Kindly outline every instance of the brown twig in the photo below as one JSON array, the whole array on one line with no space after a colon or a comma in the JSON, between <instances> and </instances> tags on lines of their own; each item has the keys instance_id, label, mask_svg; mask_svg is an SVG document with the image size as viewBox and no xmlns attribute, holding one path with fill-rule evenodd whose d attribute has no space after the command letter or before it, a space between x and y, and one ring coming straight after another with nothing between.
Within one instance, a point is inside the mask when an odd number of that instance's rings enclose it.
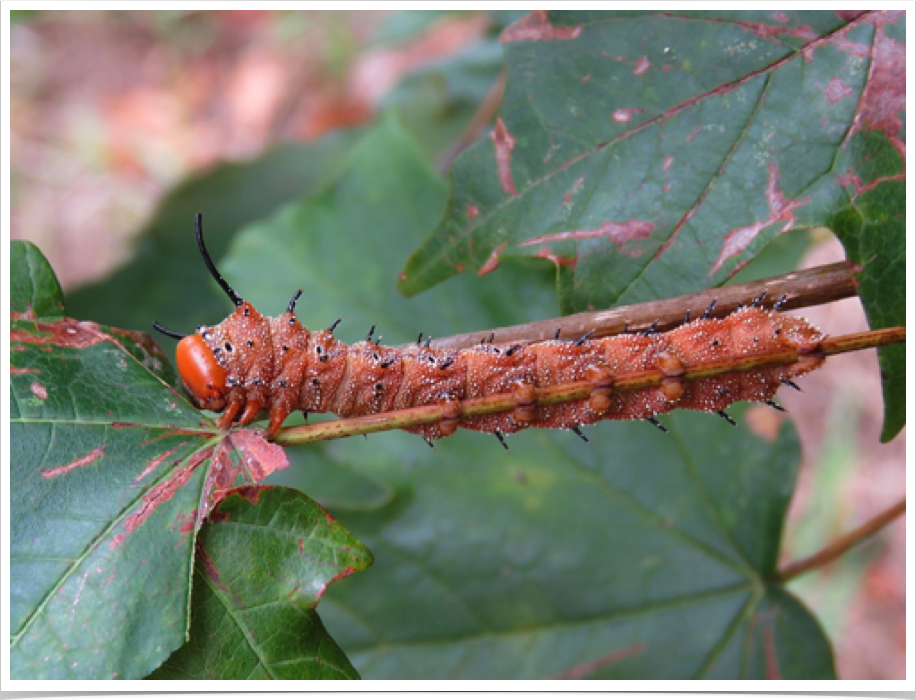
<instances>
[{"instance_id":1,"label":"brown twig","mask_svg":"<svg viewBox=\"0 0 916 700\"><path fill-rule=\"evenodd\" d=\"M562 318L494 329L496 342L536 342L553 338L558 328L562 339L575 339L592 330L594 339L622 333L626 323L630 331L640 331L656 321L658 330L663 331L682 325L686 311L691 311L694 317L702 314L712 301L717 301L711 317L724 317L766 290L771 304L786 294L787 298L781 309L788 310L818 305L857 295L857 281L853 275L862 269L845 261L742 284L713 289L668 299L567 316ZM432 347L443 349L460 349L470 347L478 343L482 335L490 335L488 330L445 337L432 341Z\"/></svg>"},{"instance_id":2,"label":"brown twig","mask_svg":"<svg viewBox=\"0 0 916 700\"><path fill-rule=\"evenodd\" d=\"M839 557L847 551L883 528L895 519L905 513L906 502L904 498L859 527L836 540L813 556L789 563L780 570L777 575L778 580L784 583L809 571L825 566Z\"/></svg>"}]
</instances>

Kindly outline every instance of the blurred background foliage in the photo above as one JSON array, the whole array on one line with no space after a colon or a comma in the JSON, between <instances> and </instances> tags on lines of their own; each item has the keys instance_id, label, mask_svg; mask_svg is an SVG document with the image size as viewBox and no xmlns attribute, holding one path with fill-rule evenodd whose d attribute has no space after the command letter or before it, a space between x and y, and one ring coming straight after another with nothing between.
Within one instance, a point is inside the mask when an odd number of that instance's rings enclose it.
<instances>
[{"instance_id":1,"label":"blurred background foliage","mask_svg":"<svg viewBox=\"0 0 916 700\"><path fill-rule=\"evenodd\" d=\"M153 318L185 331L192 318L217 319L227 310L188 245L192 212L204 210L214 257L220 260L237 231L322 188L366 126L386 111L394 111L437 170L444 171L456 153L488 131L499 98L502 57L499 32L522 15L518 12L334 12L252 11L214 12L16 11L11 16L11 236L36 242L51 262L65 290L70 315L129 328L146 328ZM832 359L827 368L806 380L805 395L784 397L802 438L804 462L787 529L784 557L791 560L809 554L884 507L904 490L904 434L888 445L878 445L882 407L873 352ZM815 610L835 645L840 678L904 678L905 669L905 527L903 520L829 567L795 581L790 587ZM866 328L859 304L851 299L807 315L831 334ZM819 264L842 258L842 250L828 234L815 237L804 264ZM386 498L375 483L350 484L336 498ZM771 255L799 257L798 239L786 240ZM752 276L771 275L761 259Z\"/></svg>"}]
</instances>

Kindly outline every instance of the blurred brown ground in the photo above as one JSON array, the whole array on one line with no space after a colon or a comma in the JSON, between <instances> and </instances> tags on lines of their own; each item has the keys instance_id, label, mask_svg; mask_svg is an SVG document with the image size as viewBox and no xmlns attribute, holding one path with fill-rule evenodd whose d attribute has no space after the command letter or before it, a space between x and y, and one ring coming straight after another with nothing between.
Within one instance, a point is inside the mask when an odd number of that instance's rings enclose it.
<instances>
[{"instance_id":1,"label":"blurred brown ground","mask_svg":"<svg viewBox=\"0 0 916 700\"><path fill-rule=\"evenodd\" d=\"M129 257L133 234L152 213L161 197L185 175L218 161L251 158L277 139L313 139L329 131L370 120L377 102L409 69L464 47L483 33L488 21L480 14L442 20L398 48L370 49L367 44L384 18L383 12L47 12L14 26L11 35L11 77L12 237L35 241L50 260L66 290L103 277ZM780 397L799 429L804 447L804 462L787 529L784 562L809 555L891 505L905 494L905 436L883 446L878 442L883 410L874 350L831 358L826 368L802 379L803 394L783 390ZM905 523L901 517L869 542L830 566L799 579L790 586L818 614L835 644L841 679L905 679ZM858 300L847 300L804 314L831 335L867 328ZM827 239L810 254L808 265L842 259L840 244ZM753 417L754 427L766 435L782 417L766 408ZM828 407L851 406L843 415Z\"/></svg>"}]
</instances>

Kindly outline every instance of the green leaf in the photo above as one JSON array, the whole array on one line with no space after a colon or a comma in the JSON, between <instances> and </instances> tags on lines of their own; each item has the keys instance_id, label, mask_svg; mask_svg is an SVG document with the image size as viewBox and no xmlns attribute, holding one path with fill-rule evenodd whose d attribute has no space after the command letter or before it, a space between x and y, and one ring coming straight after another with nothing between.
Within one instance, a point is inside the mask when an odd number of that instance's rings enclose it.
<instances>
[{"instance_id":1,"label":"green leaf","mask_svg":"<svg viewBox=\"0 0 916 700\"><path fill-rule=\"evenodd\" d=\"M795 432L786 424L771 445L712 416L680 413L664 418L672 433L666 437L647 424L604 424L589 428L590 447L568 433L529 431L510 438L511 453L503 455L492 437L465 435L439 444L435 454L410 449L402 436L391 436L380 446L373 435L372 451L388 450L408 456L408 464L372 462L396 487L398 496L388 507L372 513L349 513L348 522L375 553L377 564L369 575L346 582L325 600L322 617L365 678L539 678L569 675L603 659L608 660L584 675L590 678L767 678L766 655L775 648L782 677L831 677L834 673L829 644L815 621L795 599L767 583L775 567L781 530L799 458ZM803 655L791 638L794 633L807 640ZM780 628L769 649L758 643ZM369 450L357 443L355 461Z\"/></svg>"},{"instance_id":2,"label":"green leaf","mask_svg":"<svg viewBox=\"0 0 916 700\"><path fill-rule=\"evenodd\" d=\"M62 292L56 276L50 265L37 246L28 241L12 240L10 246L10 268L11 272L10 289L11 296L10 307L11 316L15 319L58 319L65 315Z\"/></svg>"},{"instance_id":3,"label":"green leaf","mask_svg":"<svg viewBox=\"0 0 916 700\"><path fill-rule=\"evenodd\" d=\"M894 176L887 178L872 170L872 179L866 182L852 181L849 186L853 188L850 206L836 213L831 225L843 244L849 260L862 266L862 272L857 275L860 282L859 293L870 327L876 329L906 324L906 240L902 233L905 229L906 193L905 183ZM906 346L901 344L879 349L878 353L885 407L885 414L881 440L887 442L894 438L906 424ZM901 165L898 154L885 152L884 163L893 169ZM859 163L874 168L877 163Z\"/></svg>"},{"instance_id":4,"label":"green leaf","mask_svg":"<svg viewBox=\"0 0 916 700\"><path fill-rule=\"evenodd\" d=\"M146 336L69 320L52 323L17 321L12 324L11 415L11 676L18 679L140 677L149 672L183 641L186 629L191 557L206 468L198 468L208 443L197 412L170 388L161 353Z\"/></svg>"},{"instance_id":5,"label":"green leaf","mask_svg":"<svg viewBox=\"0 0 916 700\"><path fill-rule=\"evenodd\" d=\"M905 157L905 15L887 12L876 18L869 80L861 97L855 123L850 130L834 171L841 174L837 179L845 187L846 201L833 215L830 224L843 244L849 260L862 266L859 294L871 328L875 329L906 324ZM885 406L885 416L881 439L886 443L898 434L906 422L905 391L905 346L898 345L880 349L878 353Z\"/></svg>"},{"instance_id":6,"label":"green leaf","mask_svg":"<svg viewBox=\"0 0 916 700\"><path fill-rule=\"evenodd\" d=\"M508 439L512 451L506 454L492 436L460 431L431 450L417 437L393 432L309 446L300 453L308 469L330 470L341 464L360 477L384 483L392 496L342 511L349 528L373 550L376 562L369 573L343 581L322 599L323 622L365 678L533 678L549 676L713 678L834 677L831 645L809 612L771 581L800 453L794 431L786 424L771 444L714 416L679 413L664 418L673 434L665 436L646 423L603 424L589 428L591 447L567 432L530 430ZM446 195L440 180L426 167L419 150L393 119L386 120L359 141L335 181L309 200L241 233L220 268L236 290L264 311L280 311L298 286L306 290L296 310L305 326L322 329L343 315L340 337L349 343L362 338L373 323L389 344L412 342L420 330L435 336L551 317L556 310L549 277L525 262L507 264L501 275L456 277L421 297L404 300L395 293L395 279L403 257L436 219ZM289 470L281 478L291 486L301 477Z\"/></svg>"},{"instance_id":7,"label":"green leaf","mask_svg":"<svg viewBox=\"0 0 916 700\"><path fill-rule=\"evenodd\" d=\"M151 678L156 679L358 679L358 674L325 630L314 609L328 585L370 565L372 555L341 525L304 494L274 487L248 487L231 492L214 510L198 536L190 642L179 650Z\"/></svg>"},{"instance_id":8,"label":"green leaf","mask_svg":"<svg viewBox=\"0 0 916 700\"><path fill-rule=\"evenodd\" d=\"M451 170L452 191L445 217L408 263L399 289L412 295L460 272L489 273L510 256L544 257L558 264L557 287L564 312L672 296L722 284L783 231L829 225L836 211L849 205L847 150L854 148L865 123L877 142L903 144L897 110L903 110L903 43L895 39L905 18L898 13L867 13L846 22L839 12L724 12L646 13L570 12L530 15L503 33L509 75L499 123L493 134L466 151ZM892 220L904 212L897 201L889 201L883 214ZM887 47L874 72L870 59L876 46ZM881 148L868 141L859 163L865 162ZM889 169L887 177L902 177L902 160Z\"/></svg>"}]
</instances>

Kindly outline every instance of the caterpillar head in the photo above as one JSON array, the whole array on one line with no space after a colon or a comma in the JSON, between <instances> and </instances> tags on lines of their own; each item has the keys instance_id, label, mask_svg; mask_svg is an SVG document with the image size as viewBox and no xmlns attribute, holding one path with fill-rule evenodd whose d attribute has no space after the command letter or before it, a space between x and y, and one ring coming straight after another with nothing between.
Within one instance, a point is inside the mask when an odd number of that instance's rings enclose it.
<instances>
[{"instance_id":1,"label":"caterpillar head","mask_svg":"<svg viewBox=\"0 0 916 700\"><path fill-rule=\"evenodd\" d=\"M265 339L267 321L249 304L236 294L216 269L204 245L202 230L202 217L197 213L195 222L198 246L209 271L236 306L236 311L221 323L212 327L200 327L195 334L187 335L173 332L154 322L153 327L165 334L180 340L176 352L176 363L179 374L186 388L199 407L213 411L220 411L234 400L230 395L237 382L233 377L252 374L258 355L256 346ZM291 315L301 290L290 303L289 311Z\"/></svg>"},{"instance_id":2,"label":"caterpillar head","mask_svg":"<svg viewBox=\"0 0 916 700\"><path fill-rule=\"evenodd\" d=\"M227 389L227 373L219 364L215 355L199 333L182 338L176 350L176 361L179 374L185 386L201 408L217 411L225 407Z\"/></svg>"}]
</instances>

